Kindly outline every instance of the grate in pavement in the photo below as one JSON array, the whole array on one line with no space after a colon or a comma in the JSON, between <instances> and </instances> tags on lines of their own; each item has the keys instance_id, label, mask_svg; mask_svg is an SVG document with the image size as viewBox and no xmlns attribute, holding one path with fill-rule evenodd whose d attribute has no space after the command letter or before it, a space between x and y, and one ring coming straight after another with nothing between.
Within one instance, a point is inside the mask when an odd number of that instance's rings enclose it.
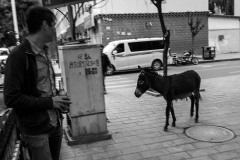
<instances>
[{"instance_id":1,"label":"grate in pavement","mask_svg":"<svg viewBox=\"0 0 240 160\"><path fill-rule=\"evenodd\" d=\"M218 126L195 126L193 127L188 128L185 130L185 134L190 138L197 140L208 142L223 142L228 141L234 138L235 138L235 134L230 130L226 128Z\"/></svg>"}]
</instances>

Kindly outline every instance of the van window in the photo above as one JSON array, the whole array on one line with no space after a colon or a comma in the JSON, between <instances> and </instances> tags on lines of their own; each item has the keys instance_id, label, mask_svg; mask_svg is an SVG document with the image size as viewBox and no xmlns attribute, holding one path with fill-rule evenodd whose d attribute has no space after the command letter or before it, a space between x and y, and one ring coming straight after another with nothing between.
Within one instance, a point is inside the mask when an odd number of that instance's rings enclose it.
<instances>
[{"instance_id":1,"label":"van window","mask_svg":"<svg viewBox=\"0 0 240 160\"><path fill-rule=\"evenodd\" d=\"M159 40L155 40L157 41L151 41L135 42L129 43L129 47L131 51L132 52L141 51L150 50L163 49L164 47L163 41Z\"/></svg>"},{"instance_id":2,"label":"van window","mask_svg":"<svg viewBox=\"0 0 240 160\"><path fill-rule=\"evenodd\" d=\"M118 53L124 52L125 51L124 44L122 42L120 45L119 43L115 49L117 52Z\"/></svg>"}]
</instances>

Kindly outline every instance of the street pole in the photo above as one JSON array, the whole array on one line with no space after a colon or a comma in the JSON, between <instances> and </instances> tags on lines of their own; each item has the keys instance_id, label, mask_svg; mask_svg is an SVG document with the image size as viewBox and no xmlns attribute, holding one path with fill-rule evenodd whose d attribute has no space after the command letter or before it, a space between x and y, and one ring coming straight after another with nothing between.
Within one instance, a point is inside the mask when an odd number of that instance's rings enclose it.
<instances>
[{"instance_id":1,"label":"street pole","mask_svg":"<svg viewBox=\"0 0 240 160\"><path fill-rule=\"evenodd\" d=\"M75 23L72 21L74 21L73 18L73 10L71 5L69 5L67 6L68 10L68 13L70 25L70 31L73 42L74 41L76 40L75 29L74 31L75 26L74 28Z\"/></svg>"},{"instance_id":2,"label":"street pole","mask_svg":"<svg viewBox=\"0 0 240 160\"><path fill-rule=\"evenodd\" d=\"M19 33L17 20L16 7L15 0L11 0L12 13L13 17L13 21L14 27L15 35L17 42L17 46L19 43Z\"/></svg>"}]
</instances>

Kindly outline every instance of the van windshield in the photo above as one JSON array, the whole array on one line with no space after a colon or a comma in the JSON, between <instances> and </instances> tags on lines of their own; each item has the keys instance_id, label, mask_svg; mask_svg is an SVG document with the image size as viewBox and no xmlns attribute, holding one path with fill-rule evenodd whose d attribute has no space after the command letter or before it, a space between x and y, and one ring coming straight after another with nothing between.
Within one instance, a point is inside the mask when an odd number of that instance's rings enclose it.
<instances>
[{"instance_id":1,"label":"van windshield","mask_svg":"<svg viewBox=\"0 0 240 160\"><path fill-rule=\"evenodd\" d=\"M113 43L109 43L103 50L103 53L108 53L113 51L113 50L116 46L117 45Z\"/></svg>"}]
</instances>

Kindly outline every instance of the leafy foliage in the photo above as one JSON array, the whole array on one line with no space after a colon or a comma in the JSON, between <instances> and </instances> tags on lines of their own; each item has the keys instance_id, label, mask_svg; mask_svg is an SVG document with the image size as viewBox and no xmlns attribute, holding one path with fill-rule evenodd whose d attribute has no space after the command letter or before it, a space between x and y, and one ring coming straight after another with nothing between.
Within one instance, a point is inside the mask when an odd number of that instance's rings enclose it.
<instances>
[{"instance_id":1,"label":"leafy foliage","mask_svg":"<svg viewBox=\"0 0 240 160\"><path fill-rule=\"evenodd\" d=\"M205 27L204 24L200 24L202 23L200 18L199 17L195 17L195 19L193 16L189 16L188 19L188 25L189 25L192 36L192 51L194 54L194 46L195 44L194 39L195 41L195 36Z\"/></svg>"},{"instance_id":2,"label":"leafy foliage","mask_svg":"<svg viewBox=\"0 0 240 160\"><path fill-rule=\"evenodd\" d=\"M11 5L11 1L9 0L4 0L0 1L0 17L1 21L0 22L0 47L3 46L7 47L16 45L16 41L14 29L13 20L12 10ZM21 33L26 30L25 16L24 16L26 11L30 6L38 4L37 3L37 2L30 0L15 0L16 6L17 16L19 32ZM22 39L22 35L20 33L20 40Z\"/></svg>"}]
</instances>

